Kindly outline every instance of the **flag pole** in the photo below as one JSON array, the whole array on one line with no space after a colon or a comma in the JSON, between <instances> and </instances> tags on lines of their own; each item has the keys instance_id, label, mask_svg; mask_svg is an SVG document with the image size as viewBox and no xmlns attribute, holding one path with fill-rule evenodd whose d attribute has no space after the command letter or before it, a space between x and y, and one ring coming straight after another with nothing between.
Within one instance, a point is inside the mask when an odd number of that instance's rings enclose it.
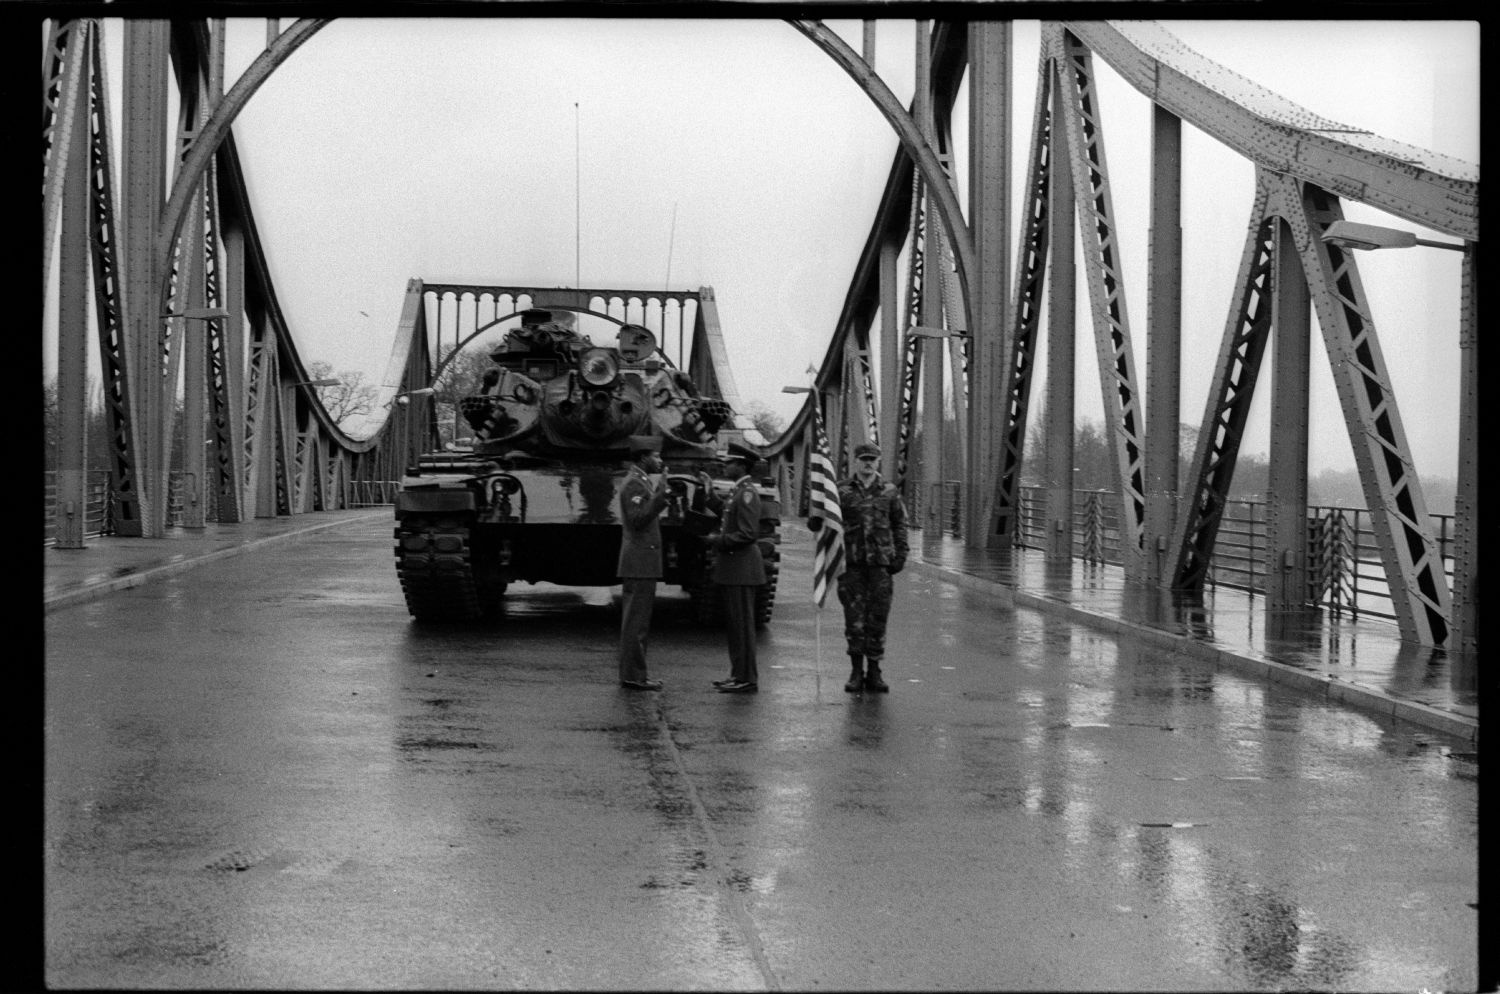
<instances>
[{"instance_id":1,"label":"flag pole","mask_svg":"<svg viewBox=\"0 0 1500 994\"><path fill-rule=\"evenodd\" d=\"M821 702L821 605L816 609L815 632L815 700Z\"/></svg>"}]
</instances>

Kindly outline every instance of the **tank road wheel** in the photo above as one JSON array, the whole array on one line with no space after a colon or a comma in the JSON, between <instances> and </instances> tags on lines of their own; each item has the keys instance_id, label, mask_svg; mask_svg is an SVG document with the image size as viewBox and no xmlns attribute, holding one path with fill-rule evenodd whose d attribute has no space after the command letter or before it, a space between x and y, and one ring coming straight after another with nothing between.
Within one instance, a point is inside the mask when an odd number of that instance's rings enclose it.
<instances>
[{"instance_id":1,"label":"tank road wheel","mask_svg":"<svg viewBox=\"0 0 1500 994\"><path fill-rule=\"evenodd\" d=\"M468 520L460 517L412 516L397 523L395 552L397 571L410 614L419 621L460 621L478 618L482 613L478 585L473 574Z\"/></svg>"},{"instance_id":2,"label":"tank road wheel","mask_svg":"<svg viewBox=\"0 0 1500 994\"><path fill-rule=\"evenodd\" d=\"M757 628L765 628L769 623L772 616L776 591L778 583L780 555L779 548L763 546L764 566L767 579L756 591L755 600L755 622Z\"/></svg>"}]
</instances>

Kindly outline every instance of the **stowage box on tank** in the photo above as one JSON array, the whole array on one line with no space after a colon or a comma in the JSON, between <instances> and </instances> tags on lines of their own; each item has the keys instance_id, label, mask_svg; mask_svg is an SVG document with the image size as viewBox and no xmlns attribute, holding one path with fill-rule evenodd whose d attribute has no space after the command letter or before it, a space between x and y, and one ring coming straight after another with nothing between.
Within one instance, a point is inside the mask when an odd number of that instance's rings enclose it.
<instances>
[{"instance_id":1,"label":"stowage box on tank","mask_svg":"<svg viewBox=\"0 0 1500 994\"><path fill-rule=\"evenodd\" d=\"M510 582L546 582L577 586L613 586L621 538L618 495L631 463L628 445L631 436L661 436L671 498L661 518L665 583L688 591L699 619L710 623L721 618L720 594L709 578L713 552L705 544L699 471L715 474L720 431L731 424L732 412L721 399L702 396L688 376L660 359L653 333L638 325L624 324L614 347L599 347L575 330L572 312L536 308L521 313L521 321L490 354L496 365L483 376L479 394L463 398L459 407L476 438L470 448L422 454L404 476L396 500L396 568L409 610L421 622L476 619L498 606ZM768 577L757 596L757 624L763 627L771 618L779 568L780 502L774 489L762 486L761 548ZM732 481L714 480L719 497L728 494Z\"/></svg>"}]
</instances>

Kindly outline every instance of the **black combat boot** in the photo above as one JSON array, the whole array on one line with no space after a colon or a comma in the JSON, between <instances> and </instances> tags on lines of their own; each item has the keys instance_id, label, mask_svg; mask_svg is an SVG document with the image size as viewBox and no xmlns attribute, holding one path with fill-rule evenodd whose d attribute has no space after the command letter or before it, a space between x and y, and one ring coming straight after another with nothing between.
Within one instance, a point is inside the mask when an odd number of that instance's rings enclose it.
<instances>
[{"instance_id":1,"label":"black combat boot","mask_svg":"<svg viewBox=\"0 0 1500 994\"><path fill-rule=\"evenodd\" d=\"M850 677L844 688L848 692L854 693L862 690L864 677L863 672L863 655L850 653L850 657L852 669Z\"/></svg>"},{"instance_id":2,"label":"black combat boot","mask_svg":"<svg viewBox=\"0 0 1500 994\"><path fill-rule=\"evenodd\" d=\"M881 677L879 658L871 657L868 661L867 670L864 681L864 690L883 693L889 692L889 687Z\"/></svg>"}]
</instances>

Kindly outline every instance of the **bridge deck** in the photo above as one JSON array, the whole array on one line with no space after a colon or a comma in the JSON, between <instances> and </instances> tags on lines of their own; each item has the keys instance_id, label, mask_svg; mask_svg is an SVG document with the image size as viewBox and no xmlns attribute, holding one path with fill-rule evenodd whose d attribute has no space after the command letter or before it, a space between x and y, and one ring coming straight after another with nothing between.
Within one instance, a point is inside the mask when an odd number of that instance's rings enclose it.
<instances>
[{"instance_id":1,"label":"bridge deck","mask_svg":"<svg viewBox=\"0 0 1500 994\"><path fill-rule=\"evenodd\" d=\"M1268 611L1264 596L1224 586L1208 589L1201 604L1178 603L1167 593L1126 584L1121 567L1073 560L1067 564L1049 565L1040 549L972 550L948 535L925 540L914 534L913 555L922 567L958 584L1021 606L1067 615L1073 621L1161 646L1164 652L1193 657L1345 703L1478 741L1477 659L1403 643L1394 624L1379 619L1336 616L1324 612L1301 618Z\"/></svg>"},{"instance_id":2,"label":"bridge deck","mask_svg":"<svg viewBox=\"0 0 1500 994\"><path fill-rule=\"evenodd\" d=\"M1160 646L1164 653L1193 658L1473 741L1478 742L1477 660L1426 649L1401 641L1394 625L1381 620L1321 615L1302 621L1268 614L1264 598L1224 586L1209 590L1201 606L1174 604L1169 596L1128 586L1119 567L1073 561L1060 567L1048 564L1040 550L989 551L968 549L949 536L927 539L913 532L914 568L1001 602L1063 615L1080 624ZM49 611L123 589L209 561L354 521L390 515L390 509L382 507L253 520L236 524L209 524L200 530L172 529L161 539L99 537L83 550L44 549L44 608Z\"/></svg>"}]
</instances>

